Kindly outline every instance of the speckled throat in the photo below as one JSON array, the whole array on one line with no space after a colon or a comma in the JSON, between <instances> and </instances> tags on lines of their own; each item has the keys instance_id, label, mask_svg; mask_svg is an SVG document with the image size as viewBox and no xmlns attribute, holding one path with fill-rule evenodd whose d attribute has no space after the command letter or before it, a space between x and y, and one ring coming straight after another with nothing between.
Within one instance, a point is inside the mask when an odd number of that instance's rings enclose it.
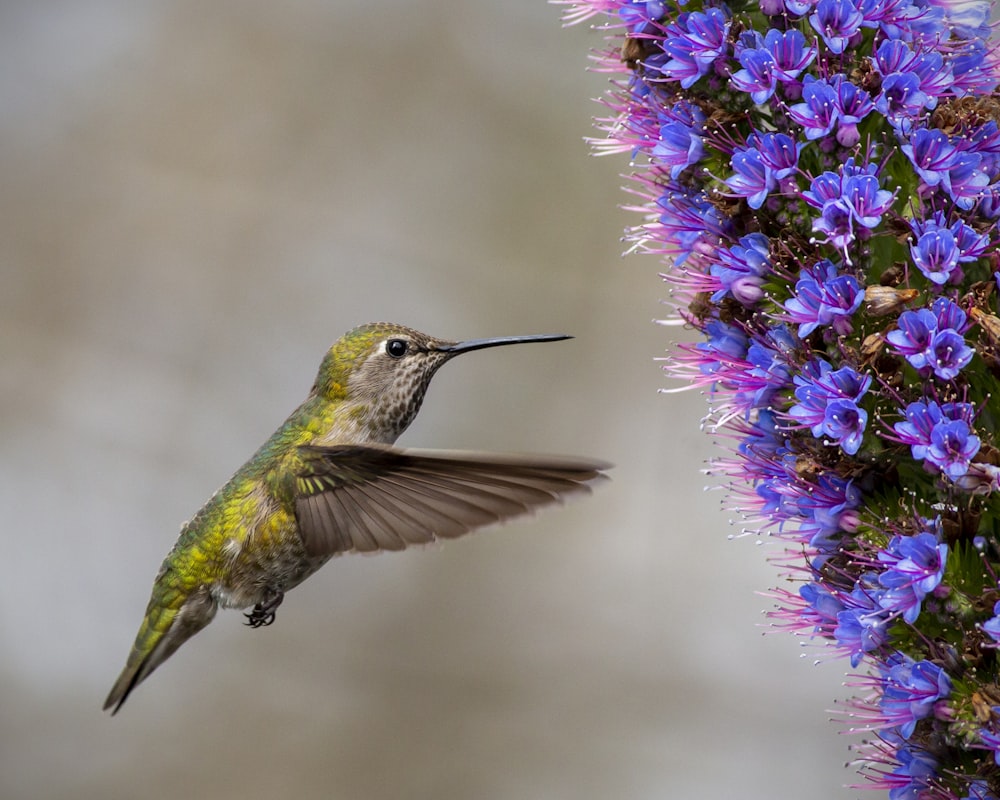
<instances>
[{"instance_id":1,"label":"speckled throat","mask_svg":"<svg viewBox=\"0 0 1000 800\"><path fill-rule=\"evenodd\" d=\"M395 365L395 376L391 385L373 402L369 418L369 423L378 440L390 442L395 441L414 420L419 411L431 380L439 368L454 355L450 352L428 348L417 357L402 360Z\"/></svg>"}]
</instances>

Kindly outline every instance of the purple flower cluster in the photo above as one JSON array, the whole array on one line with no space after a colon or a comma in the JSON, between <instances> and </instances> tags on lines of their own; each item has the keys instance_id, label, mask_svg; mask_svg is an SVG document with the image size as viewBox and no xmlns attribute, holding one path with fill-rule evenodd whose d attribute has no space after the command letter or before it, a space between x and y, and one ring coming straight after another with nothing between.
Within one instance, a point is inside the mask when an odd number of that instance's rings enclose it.
<instances>
[{"instance_id":1,"label":"purple flower cluster","mask_svg":"<svg viewBox=\"0 0 1000 800\"><path fill-rule=\"evenodd\" d=\"M738 59L743 68L732 74L731 79L734 86L749 94L754 103L764 103L772 97L779 83L787 84L795 82L800 74L816 57L817 49L807 45L805 36L795 28L781 32L771 28L763 38L755 30L750 40L739 42Z\"/></svg>"},{"instance_id":2,"label":"purple flower cluster","mask_svg":"<svg viewBox=\"0 0 1000 800\"><path fill-rule=\"evenodd\" d=\"M825 240L846 255L848 247L860 236L867 236L867 231L855 231L856 225L869 230L878 226L883 216L891 206L894 198L892 192L880 188L876 164L869 164L864 168L854 166L854 159L850 158L837 172L827 171L813 179L809 188L801 193L802 198L811 206L820 210L820 216L812 222L812 230L825 236Z\"/></svg>"},{"instance_id":3,"label":"purple flower cluster","mask_svg":"<svg viewBox=\"0 0 1000 800\"><path fill-rule=\"evenodd\" d=\"M933 714L939 701L948 697L952 691L952 683L946 672L939 666L929 661L916 662L900 653L888 663L882 665L880 710L885 722L897 730L902 739L907 740L911 738L919 721Z\"/></svg>"},{"instance_id":4,"label":"purple flower cluster","mask_svg":"<svg viewBox=\"0 0 1000 800\"><path fill-rule=\"evenodd\" d=\"M724 296L729 295L746 306L752 306L762 299L764 282L771 270L769 255L769 243L766 237L758 233L752 233L740 239L737 244L720 250L716 263L711 264L710 275L718 280L720 288L712 294L712 302L719 302Z\"/></svg>"},{"instance_id":5,"label":"purple flower cluster","mask_svg":"<svg viewBox=\"0 0 1000 800\"><path fill-rule=\"evenodd\" d=\"M682 320L703 334L701 343L679 346L666 369L710 393L715 428L725 428L732 448L713 465L750 529L773 534L787 545L776 559L799 591L775 590L774 624L828 647L864 673L870 693L852 702L870 737L860 746L862 775L892 798L1000 799L1000 530L1000 229L1000 59L989 38L989 4L983 0L704 0L555 0L570 5L569 20L603 18L611 42L603 66L622 74L605 101L612 114L597 123L609 138L600 151L629 154L644 221L628 233L634 249L660 258Z\"/></svg>"},{"instance_id":6,"label":"purple flower cluster","mask_svg":"<svg viewBox=\"0 0 1000 800\"><path fill-rule=\"evenodd\" d=\"M868 416L858 405L871 383L871 376L862 376L849 366L834 371L832 366L824 359L816 359L804 365L800 374L794 376L793 380L796 387L794 391L795 403L787 412L788 417L811 430L813 436L819 438L825 436L832 438L848 455L855 455L861 447Z\"/></svg>"},{"instance_id":7,"label":"purple flower cluster","mask_svg":"<svg viewBox=\"0 0 1000 800\"><path fill-rule=\"evenodd\" d=\"M850 319L863 302L864 295L856 279L848 274L840 274L836 266L826 259L801 272L792 296L783 306L790 320L799 324L798 335L802 339L813 333L817 328L829 326L838 334L849 334L852 330Z\"/></svg>"},{"instance_id":8,"label":"purple flower cluster","mask_svg":"<svg viewBox=\"0 0 1000 800\"><path fill-rule=\"evenodd\" d=\"M659 59L659 71L667 79L679 82L683 88L689 88L700 78L708 74L716 60L725 53L730 25L730 18L724 10L719 8L709 8L702 12L695 12L679 16L676 21L667 26L662 42L663 55Z\"/></svg>"},{"instance_id":9,"label":"purple flower cluster","mask_svg":"<svg viewBox=\"0 0 1000 800\"><path fill-rule=\"evenodd\" d=\"M857 125L875 108L868 92L848 80L845 75L837 73L827 78L806 75L801 90L802 102L791 104L788 109L791 119L803 128L803 135L807 141L826 138L836 128L838 145L851 147L859 142L860 136Z\"/></svg>"},{"instance_id":10,"label":"purple flower cluster","mask_svg":"<svg viewBox=\"0 0 1000 800\"><path fill-rule=\"evenodd\" d=\"M878 559L884 568L877 579L886 590L879 598L879 603L882 608L901 614L907 623L913 624L919 614L923 599L942 582L948 549L947 544L939 543L938 533L922 532L912 536L894 536L884 551L878 552Z\"/></svg>"},{"instance_id":11,"label":"purple flower cluster","mask_svg":"<svg viewBox=\"0 0 1000 800\"><path fill-rule=\"evenodd\" d=\"M968 473L972 458L976 456L981 446L981 439L972 433L973 407L969 403L954 402L941 405L933 401L917 401L909 404L903 412L904 421L894 423L894 430L900 442L910 445L912 458L946 474L952 481L957 481Z\"/></svg>"},{"instance_id":12,"label":"purple flower cluster","mask_svg":"<svg viewBox=\"0 0 1000 800\"><path fill-rule=\"evenodd\" d=\"M939 297L930 308L905 311L899 316L897 329L886 334L885 339L899 354L903 355L921 377L934 376L943 381L953 380L972 359L975 351L966 344L963 334L967 327L967 315L948 298Z\"/></svg>"}]
</instances>

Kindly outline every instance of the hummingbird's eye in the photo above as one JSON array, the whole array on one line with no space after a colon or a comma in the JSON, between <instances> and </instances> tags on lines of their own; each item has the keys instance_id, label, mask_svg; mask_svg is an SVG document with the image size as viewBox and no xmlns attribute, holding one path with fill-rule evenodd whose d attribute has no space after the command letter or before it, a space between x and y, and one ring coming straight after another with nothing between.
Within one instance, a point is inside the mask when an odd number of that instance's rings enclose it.
<instances>
[{"instance_id":1,"label":"hummingbird's eye","mask_svg":"<svg viewBox=\"0 0 1000 800\"><path fill-rule=\"evenodd\" d=\"M401 339L389 339L385 345L385 350L388 355L397 359L402 357L408 352L408 341Z\"/></svg>"}]
</instances>

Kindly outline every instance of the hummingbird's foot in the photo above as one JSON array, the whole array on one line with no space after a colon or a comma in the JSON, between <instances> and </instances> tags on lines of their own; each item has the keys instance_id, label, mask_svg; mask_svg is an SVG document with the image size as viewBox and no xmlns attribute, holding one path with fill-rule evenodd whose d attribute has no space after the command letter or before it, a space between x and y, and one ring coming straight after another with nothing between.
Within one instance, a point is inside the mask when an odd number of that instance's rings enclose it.
<instances>
[{"instance_id":1,"label":"hummingbird's foot","mask_svg":"<svg viewBox=\"0 0 1000 800\"><path fill-rule=\"evenodd\" d=\"M250 612L245 614L247 618L246 624L250 627L255 629L264 626L270 626L275 620L275 612L278 606L282 603L283 599L284 593L280 591L268 588L265 592L265 600L261 603L256 604Z\"/></svg>"}]
</instances>

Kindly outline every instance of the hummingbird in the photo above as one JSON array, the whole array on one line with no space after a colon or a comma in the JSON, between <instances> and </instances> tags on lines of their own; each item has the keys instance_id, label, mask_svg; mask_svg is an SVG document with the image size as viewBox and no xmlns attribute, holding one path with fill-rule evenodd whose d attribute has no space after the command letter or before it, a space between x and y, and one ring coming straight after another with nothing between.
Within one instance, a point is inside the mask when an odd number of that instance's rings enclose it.
<instances>
[{"instance_id":1,"label":"hummingbird","mask_svg":"<svg viewBox=\"0 0 1000 800\"><path fill-rule=\"evenodd\" d=\"M283 596L336 555L401 550L413 545L458 537L478 528L527 513L576 493L589 493L591 484L606 479L607 462L587 459L399 449L392 446L417 415L431 379L442 365L460 354L499 346L573 338L562 334L488 338L457 342L437 339L401 325L372 322L349 331L328 349L308 397L186 524L157 573L145 614L126 663L102 707L116 714L132 691L191 637L209 624L219 608L249 609L246 624L255 629L272 624Z\"/></svg>"}]
</instances>

